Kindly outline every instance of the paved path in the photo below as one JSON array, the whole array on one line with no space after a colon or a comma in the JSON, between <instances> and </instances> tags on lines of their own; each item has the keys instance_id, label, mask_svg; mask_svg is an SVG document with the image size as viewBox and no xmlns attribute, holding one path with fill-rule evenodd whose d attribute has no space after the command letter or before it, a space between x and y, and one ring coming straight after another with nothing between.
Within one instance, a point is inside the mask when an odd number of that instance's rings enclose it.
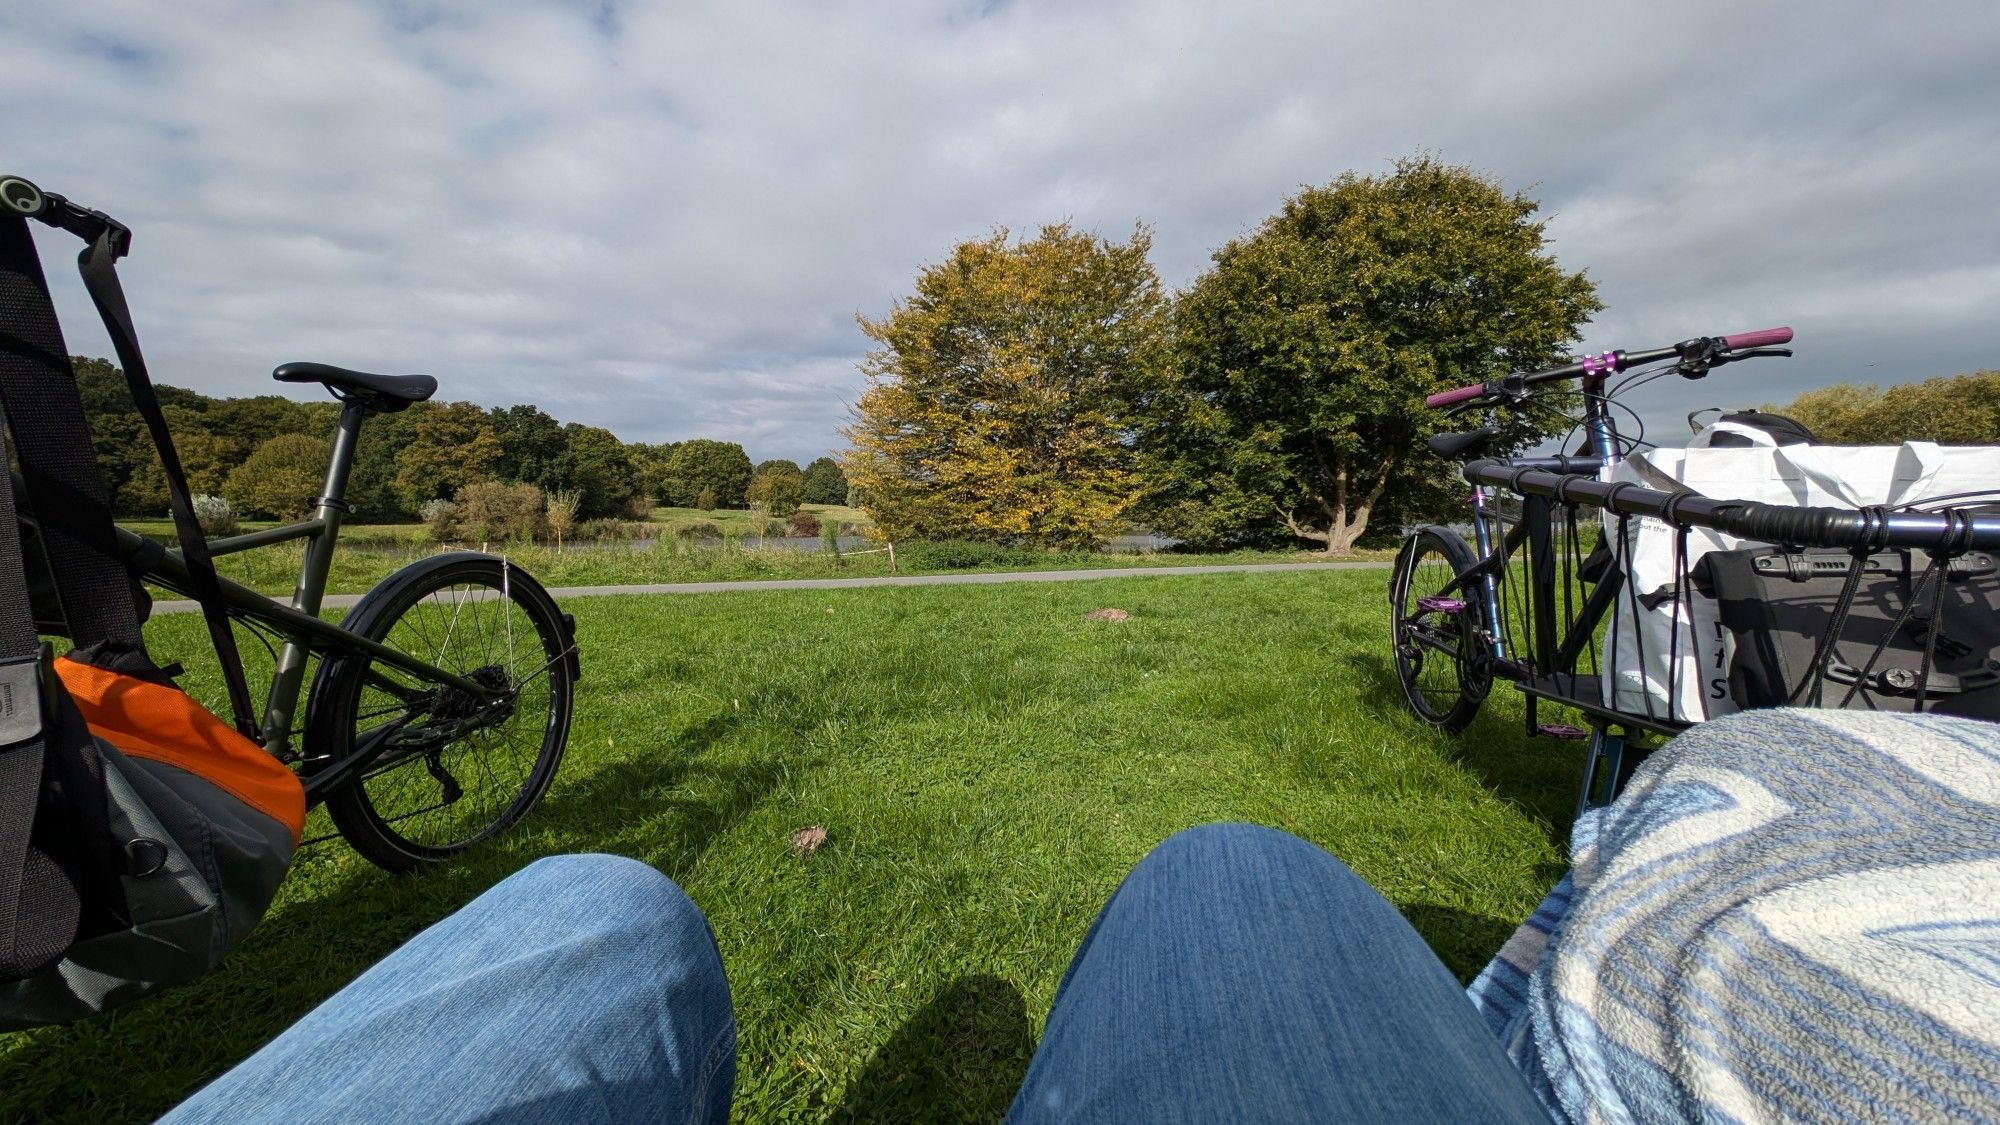
<instances>
[{"instance_id":1,"label":"paved path","mask_svg":"<svg viewBox=\"0 0 2000 1125\"><path fill-rule=\"evenodd\" d=\"M891 576L838 579L807 579L586 586L551 589L551 593L558 598L652 594L691 594L780 590L1069 581L1209 574L1290 572L1312 570L1388 569L1392 564L1385 561L1352 561L1344 562L1255 564L1142 567L1072 570ZM154 604L154 613L194 612L198 606L191 601L161 601ZM355 605L360 595L328 595L324 600L325 608L344 609Z\"/></svg>"}]
</instances>

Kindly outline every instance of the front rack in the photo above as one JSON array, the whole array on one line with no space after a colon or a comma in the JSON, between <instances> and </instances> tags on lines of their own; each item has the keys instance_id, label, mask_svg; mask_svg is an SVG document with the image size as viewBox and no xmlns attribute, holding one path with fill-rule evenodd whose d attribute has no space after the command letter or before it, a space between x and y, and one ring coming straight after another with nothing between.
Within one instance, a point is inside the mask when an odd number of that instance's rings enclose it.
<instances>
[{"instance_id":1,"label":"front rack","mask_svg":"<svg viewBox=\"0 0 2000 1125\"><path fill-rule=\"evenodd\" d=\"M1543 700L1579 710L1593 726L1671 735L1696 722L1745 707L1783 705L1945 712L2000 719L2000 515L1961 509L1926 511L1789 506L1663 491L1517 461L1479 460L1463 470L1469 482L1504 490L1496 515L1507 524L1513 550L1487 558L1477 580L1492 582L1500 620L1487 623L1491 669L1529 695L1529 729L1561 727L1536 723L1534 703ZM1633 567L1642 534L1654 560L1671 558L1670 580L1658 581L1658 563Z\"/></svg>"}]
</instances>

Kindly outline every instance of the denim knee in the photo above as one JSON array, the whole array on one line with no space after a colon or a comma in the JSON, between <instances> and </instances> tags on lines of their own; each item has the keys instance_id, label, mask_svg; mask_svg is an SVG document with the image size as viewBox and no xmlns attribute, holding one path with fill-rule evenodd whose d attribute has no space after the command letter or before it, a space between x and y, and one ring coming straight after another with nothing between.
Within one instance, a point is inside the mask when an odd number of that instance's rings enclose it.
<instances>
[{"instance_id":1,"label":"denim knee","mask_svg":"<svg viewBox=\"0 0 2000 1125\"><path fill-rule=\"evenodd\" d=\"M705 915L677 884L645 862L609 854L571 854L540 858L496 885L488 895L532 903L543 914L561 916L578 931L603 933L614 931L656 934L688 932L709 933Z\"/></svg>"},{"instance_id":2,"label":"denim knee","mask_svg":"<svg viewBox=\"0 0 2000 1125\"><path fill-rule=\"evenodd\" d=\"M1322 849L1292 834L1265 826L1242 822L1217 822L1181 830L1160 843L1144 859L1134 874L1150 866L1201 871L1212 871L1253 862L1257 865L1340 862Z\"/></svg>"}]
</instances>

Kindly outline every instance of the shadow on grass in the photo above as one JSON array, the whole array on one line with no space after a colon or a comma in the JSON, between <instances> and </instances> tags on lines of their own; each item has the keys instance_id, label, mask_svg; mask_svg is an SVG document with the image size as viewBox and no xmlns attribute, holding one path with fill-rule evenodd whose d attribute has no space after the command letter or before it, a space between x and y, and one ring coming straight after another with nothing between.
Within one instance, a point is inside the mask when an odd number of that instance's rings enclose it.
<instances>
[{"instance_id":1,"label":"shadow on grass","mask_svg":"<svg viewBox=\"0 0 2000 1125\"><path fill-rule=\"evenodd\" d=\"M1560 847L1565 843L1582 777L1585 743L1527 736L1521 725L1521 700L1512 684L1499 680L1471 724L1458 734L1428 733L1445 757L1498 797L1522 808L1550 826L1550 842ZM1357 695L1362 706L1382 720L1415 728L1417 722L1404 701L1402 690L1386 653L1352 651L1340 657L1366 686Z\"/></svg>"},{"instance_id":2,"label":"shadow on grass","mask_svg":"<svg viewBox=\"0 0 2000 1125\"><path fill-rule=\"evenodd\" d=\"M1022 994L1010 983L997 977L982 975L958 979L939 992L881 1048L846 1092L843 1101L828 1119L838 1122L998 1121L1005 1115L1024 1076L1035 1045Z\"/></svg>"},{"instance_id":3,"label":"shadow on grass","mask_svg":"<svg viewBox=\"0 0 2000 1125\"><path fill-rule=\"evenodd\" d=\"M404 878L379 872L335 842L302 857L291 878L311 887L277 907L220 968L195 981L100 1018L0 1039L0 1120L112 1122L153 1118L250 1053L397 946L523 866L544 855L592 851L632 855L679 879L723 833L754 809L788 774L806 766L766 759L721 764L701 760L702 753L731 732L736 720L726 715L664 740L642 759L613 761L586 773L562 772L549 796L521 825L454 862ZM635 823L626 810L647 809L645 824Z\"/></svg>"},{"instance_id":4,"label":"shadow on grass","mask_svg":"<svg viewBox=\"0 0 2000 1125\"><path fill-rule=\"evenodd\" d=\"M1471 913L1452 907L1429 903L1397 904L1400 911L1463 984L1469 983L1509 939L1524 919L1508 919Z\"/></svg>"}]
</instances>

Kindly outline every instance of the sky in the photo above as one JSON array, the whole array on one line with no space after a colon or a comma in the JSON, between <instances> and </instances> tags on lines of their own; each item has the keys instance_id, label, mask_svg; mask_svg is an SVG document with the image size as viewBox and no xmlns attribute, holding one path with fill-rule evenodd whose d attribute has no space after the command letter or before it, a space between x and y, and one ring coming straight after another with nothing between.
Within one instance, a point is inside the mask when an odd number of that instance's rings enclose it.
<instances>
[{"instance_id":1,"label":"sky","mask_svg":"<svg viewBox=\"0 0 2000 1125\"><path fill-rule=\"evenodd\" d=\"M1298 190L1423 151L1476 168L1540 200L1557 259L1593 278L1607 307L1584 331L1587 350L1653 347L1691 336L1791 324L1799 356L1727 368L1696 388L1665 378L1631 400L1657 437L1676 443L1687 409L1778 402L1830 381L1896 382L2000 366L2000 10L1992 1L1573 3L1132 0L730 3L124 0L4 1L0 23L0 168L120 217L137 232L124 277L156 380L223 395L273 392L269 369L289 359L439 376L442 398L535 403L562 420L606 426L628 442L714 437L801 462L839 448L868 346L855 317L880 317L960 240L1063 221L1119 239L1147 223L1162 280L1179 289ZM111 354L68 265L73 247L42 231L73 353Z\"/></svg>"}]
</instances>

